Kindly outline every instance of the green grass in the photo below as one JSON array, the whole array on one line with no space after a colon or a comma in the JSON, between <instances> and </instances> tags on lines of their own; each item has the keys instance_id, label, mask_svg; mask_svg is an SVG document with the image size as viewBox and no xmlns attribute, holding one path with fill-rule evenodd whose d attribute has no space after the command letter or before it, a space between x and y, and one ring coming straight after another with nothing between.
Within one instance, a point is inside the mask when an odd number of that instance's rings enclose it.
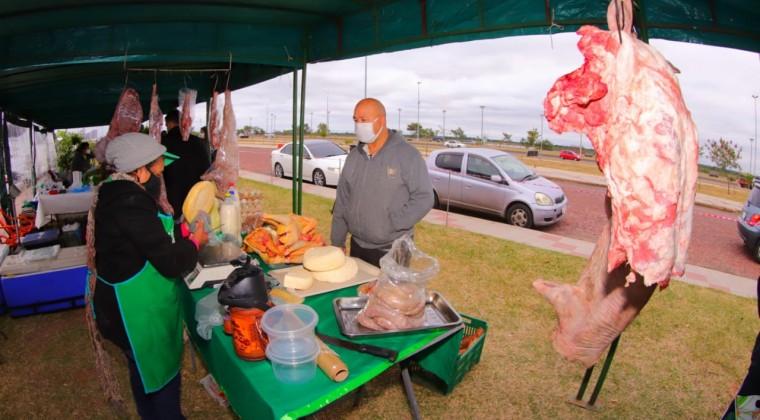
<instances>
[{"instance_id":1,"label":"green grass","mask_svg":"<svg viewBox=\"0 0 760 420\"><path fill-rule=\"evenodd\" d=\"M458 311L488 321L489 329L482 358L448 397L417 383L415 390L424 418L460 419L465 418L718 418L746 373L752 348L759 326L756 301L677 282L656 294L624 334L600 397L601 413L588 412L566 403L567 396L576 393L584 372L583 366L563 360L551 347L550 335L557 323L553 308L530 287L535 278L574 283L585 264L584 259L423 222L418 227L415 238L419 248L440 260L441 271L428 288L441 292ZM9 339L0 338L0 379L0 410L5 418L50 418L65 413L66 417L101 418L110 416L93 374L92 355L81 309L16 319L0 315L0 329ZM409 418L408 405L395 367L366 385L361 404L354 409L350 395L314 416L318 419L346 418L359 419ZM197 383L206 371L192 372L187 354L183 366L183 407L188 418L234 418L233 413L218 406ZM241 184L263 190L267 212L284 213L290 210L290 190L242 180ZM329 236L331 200L305 195L304 214L318 218L320 232ZM113 352L120 368L125 399L131 401L121 355ZM131 405L129 415L135 415Z\"/></svg>"}]
</instances>

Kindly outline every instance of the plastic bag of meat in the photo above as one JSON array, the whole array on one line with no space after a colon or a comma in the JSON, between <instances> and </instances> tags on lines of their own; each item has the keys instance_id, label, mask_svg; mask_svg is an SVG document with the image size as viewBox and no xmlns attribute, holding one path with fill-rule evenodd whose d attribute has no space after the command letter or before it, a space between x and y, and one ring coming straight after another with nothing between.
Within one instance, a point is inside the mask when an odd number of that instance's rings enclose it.
<instances>
[{"instance_id":1,"label":"plastic bag of meat","mask_svg":"<svg viewBox=\"0 0 760 420\"><path fill-rule=\"evenodd\" d=\"M192 125L194 114L194 108L196 103L197 91L192 89L182 88L179 92L179 97L178 97L180 109L182 110L182 114L180 124L180 128L183 141L188 141L192 129Z\"/></svg>"},{"instance_id":2,"label":"plastic bag of meat","mask_svg":"<svg viewBox=\"0 0 760 420\"><path fill-rule=\"evenodd\" d=\"M382 331L396 331L422 327L425 320L425 304L426 298L425 289L430 280L439 272L439 265L437 260L419 250L407 234L393 242L391 250L380 259L381 275L374 289L368 298L366 306L358 313L357 320L360 325L373 330Z\"/></svg>"},{"instance_id":3,"label":"plastic bag of meat","mask_svg":"<svg viewBox=\"0 0 760 420\"><path fill-rule=\"evenodd\" d=\"M161 111L158 103L159 99L157 93L157 85L153 83L153 89L152 93L150 109L149 114L149 133L151 137L155 140L160 143L161 139L161 128L163 124L163 115Z\"/></svg>"},{"instance_id":4,"label":"plastic bag of meat","mask_svg":"<svg viewBox=\"0 0 760 420\"><path fill-rule=\"evenodd\" d=\"M106 136L98 141L94 149L94 153L99 162L105 163L105 151L109 141L123 134L133 132L138 132L141 127L143 114L138 94L133 88L127 88L122 91L113 116Z\"/></svg>"},{"instance_id":5,"label":"plastic bag of meat","mask_svg":"<svg viewBox=\"0 0 760 420\"><path fill-rule=\"evenodd\" d=\"M200 179L215 182L220 199L224 199L224 195L229 189L229 184L237 182L239 167L239 152L237 142L236 123L231 98L231 90L225 90L225 101L223 111L223 120L220 143L214 161L209 169Z\"/></svg>"},{"instance_id":6,"label":"plastic bag of meat","mask_svg":"<svg viewBox=\"0 0 760 420\"><path fill-rule=\"evenodd\" d=\"M214 91L212 97L210 106L209 131L209 135L211 146L215 150L219 148L221 139L220 118L218 108L218 92Z\"/></svg>"}]
</instances>

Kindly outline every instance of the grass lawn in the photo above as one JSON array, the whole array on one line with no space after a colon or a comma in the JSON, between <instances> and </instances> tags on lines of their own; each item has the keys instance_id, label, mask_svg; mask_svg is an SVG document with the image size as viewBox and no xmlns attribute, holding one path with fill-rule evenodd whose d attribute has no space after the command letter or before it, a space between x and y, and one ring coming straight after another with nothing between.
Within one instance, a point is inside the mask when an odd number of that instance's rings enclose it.
<instances>
[{"instance_id":1,"label":"grass lawn","mask_svg":"<svg viewBox=\"0 0 760 420\"><path fill-rule=\"evenodd\" d=\"M585 369L579 364L565 361L552 350L549 336L556 326L556 317L549 303L532 290L531 283L538 278L574 283L585 263L584 259L423 222L416 231L417 246L439 260L442 270L428 288L441 292L458 311L488 321L489 328L482 359L448 397L418 383L415 388L422 415L431 419L518 418L616 418L637 419L666 418L718 418L745 375L759 326L756 301L677 282L662 292L656 292L637 320L624 332L599 400L603 408L596 414L566 403L567 396L576 393ZM112 418L99 390L82 309L15 319L0 315L0 417L5 418ZM315 419L394 419L409 418L408 405L399 381L399 369L392 369L366 385L361 405L352 408L353 398L345 398L315 415ZM207 419L234 418L234 414L216 404L197 383L206 371L193 372L187 354L183 366L183 409L189 418ZM273 213L286 212L290 209L290 190L242 180L242 184L264 190L266 211ZM320 231L328 236L331 200L304 195L304 214L318 218ZM132 404L122 356L114 351L114 359L120 369L125 400ZM126 416L135 417L132 406Z\"/></svg>"}]
</instances>

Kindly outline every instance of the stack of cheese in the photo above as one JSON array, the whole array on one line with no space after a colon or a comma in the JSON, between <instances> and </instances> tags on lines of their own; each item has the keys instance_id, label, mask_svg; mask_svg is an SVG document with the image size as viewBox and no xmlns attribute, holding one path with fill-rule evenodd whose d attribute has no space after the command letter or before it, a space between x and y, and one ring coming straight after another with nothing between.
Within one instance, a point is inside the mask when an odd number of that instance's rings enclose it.
<instances>
[{"instance_id":1,"label":"stack of cheese","mask_svg":"<svg viewBox=\"0 0 760 420\"><path fill-rule=\"evenodd\" d=\"M301 266L287 272L284 278L284 287L301 290L305 290L310 288L315 280L318 281L334 283L342 283L350 280L355 277L359 270L357 262L351 257L346 257L344 253L340 248L332 246L323 246L309 249L304 255L302 268Z\"/></svg>"}]
</instances>

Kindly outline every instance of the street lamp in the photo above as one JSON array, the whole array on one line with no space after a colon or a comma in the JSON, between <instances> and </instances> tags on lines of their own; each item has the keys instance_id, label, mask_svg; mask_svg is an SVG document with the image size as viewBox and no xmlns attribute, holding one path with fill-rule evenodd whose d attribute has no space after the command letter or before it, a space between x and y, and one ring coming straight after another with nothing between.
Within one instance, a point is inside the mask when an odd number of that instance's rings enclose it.
<instances>
[{"instance_id":1,"label":"street lamp","mask_svg":"<svg viewBox=\"0 0 760 420\"><path fill-rule=\"evenodd\" d=\"M481 105L480 107L481 111L481 136L480 136L482 145L483 144L485 144L484 133L484 110L485 106Z\"/></svg>"},{"instance_id":2,"label":"street lamp","mask_svg":"<svg viewBox=\"0 0 760 420\"><path fill-rule=\"evenodd\" d=\"M276 135L276 115L274 114L272 114L273 121L272 126L272 130L274 135Z\"/></svg>"},{"instance_id":3,"label":"street lamp","mask_svg":"<svg viewBox=\"0 0 760 420\"><path fill-rule=\"evenodd\" d=\"M445 125L446 109L442 110L443 116L443 132L442 134L444 142L445 140Z\"/></svg>"},{"instance_id":4,"label":"street lamp","mask_svg":"<svg viewBox=\"0 0 760 420\"><path fill-rule=\"evenodd\" d=\"M398 108L398 129L399 133L401 132L400 127L401 111L403 110L400 108Z\"/></svg>"},{"instance_id":5,"label":"street lamp","mask_svg":"<svg viewBox=\"0 0 760 420\"><path fill-rule=\"evenodd\" d=\"M753 93L752 97L754 101L754 138L757 139L757 103L758 95ZM753 159L753 176L756 169L756 163ZM754 158L756 161L757 155L756 146L756 142L754 146L755 147L755 151Z\"/></svg>"},{"instance_id":6,"label":"street lamp","mask_svg":"<svg viewBox=\"0 0 760 420\"><path fill-rule=\"evenodd\" d=\"M419 81L417 82L418 86L418 91L417 112L417 141L419 141L420 135L420 86L421 82Z\"/></svg>"},{"instance_id":7,"label":"street lamp","mask_svg":"<svg viewBox=\"0 0 760 420\"><path fill-rule=\"evenodd\" d=\"M313 112L311 112L310 115L311 116L310 123L310 130L314 130L313 121Z\"/></svg>"},{"instance_id":8,"label":"street lamp","mask_svg":"<svg viewBox=\"0 0 760 420\"><path fill-rule=\"evenodd\" d=\"M326 126L328 135L330 133L329 122L329 93L330 93L329 89L325 89L326 93Z\"/></svg>"},{"instance_id":9,"label":"street lamp","mask_svg":"<svg viewBox=\"0 0 760 420\"><path fill-rule=\"evenodd\" d=\"M540 148L540 150L542 150L543 142L543 126L544 118L545 114L541 113L540 116L541 129L539 142Z\"/></svg>"},{"instance_id":10,"label":"street lamp","mask_svg":"<svg viewBox=\"0 0 760 420\"><path fill-rule=\"evenodd\" d=\"M751 138L749 139L750 143L750 151L751 155L750 160L750 173L752 173L754 177L754 172L753 161L754 161L753 154L753 148L754 138Z\"/></svg>"},{"instance_id":11,"label":"street lamp","mask_svg":"<svg viewBox=\"0 0 760 420\"><path fill-rule=\"evenodd\" d=\"M266 113L266 121L265 134L268 134L270 129L269 122L270 115L269 112L269 101L267 98Z\"/></svg>"}]
</instances>

